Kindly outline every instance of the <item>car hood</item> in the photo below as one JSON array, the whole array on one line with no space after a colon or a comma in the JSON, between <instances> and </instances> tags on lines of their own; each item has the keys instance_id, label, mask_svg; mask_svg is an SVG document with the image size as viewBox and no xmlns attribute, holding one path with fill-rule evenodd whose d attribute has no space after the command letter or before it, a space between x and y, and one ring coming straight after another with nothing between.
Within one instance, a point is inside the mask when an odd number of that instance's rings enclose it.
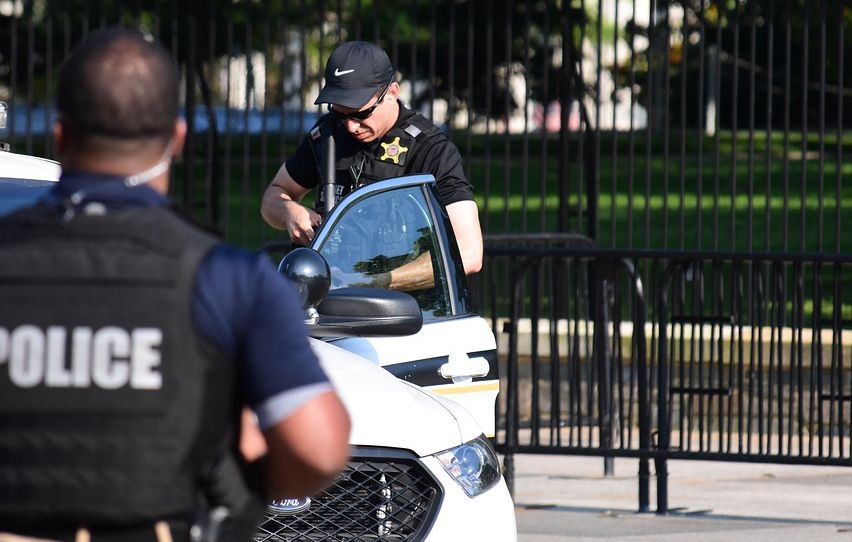
<instances>
[{"instance_id":1,"label":"car hood","mask_svg":"<svg viewBox=\"0 0 852 542\"><path fill-rule=\"evenodd\" d=\"M54 181L58 180L61 173L61 168L58 162L44 158L7 152L0 152L0 177L9 178Z\"/></svg>"},{"instance_id":2,"label":"car hood","mask_svg":"<svg viewBox=\"0 0 852 542\"><path fill-rule=\"evenodd\" d=\"M481 430L469 413L457 404L412 384L401 381L383 369L361 357L333 345L311 338L310 342L322 365L347 409L352 421L350 444L360 446L375 446L407 449L422 457L457 446L480 435Z\"/></svg>"}]
</instances>

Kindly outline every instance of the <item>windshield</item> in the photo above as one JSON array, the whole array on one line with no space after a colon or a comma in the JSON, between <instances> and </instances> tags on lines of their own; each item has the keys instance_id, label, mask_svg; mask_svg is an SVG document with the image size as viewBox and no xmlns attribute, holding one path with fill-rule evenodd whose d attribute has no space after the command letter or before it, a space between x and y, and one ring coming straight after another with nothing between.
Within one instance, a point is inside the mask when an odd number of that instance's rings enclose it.
<instances>
[{"instance_id":1,"label":"windshield","mask_svg":"<svg viewBox=\"0 0 852 542\"><path fill-rule=\"evenodd\" d=\"M18 208L31 204L51 188L56 182L24 179L13 179L0 177L0 215L4 215Z\"/></svg>"}]
</instances>

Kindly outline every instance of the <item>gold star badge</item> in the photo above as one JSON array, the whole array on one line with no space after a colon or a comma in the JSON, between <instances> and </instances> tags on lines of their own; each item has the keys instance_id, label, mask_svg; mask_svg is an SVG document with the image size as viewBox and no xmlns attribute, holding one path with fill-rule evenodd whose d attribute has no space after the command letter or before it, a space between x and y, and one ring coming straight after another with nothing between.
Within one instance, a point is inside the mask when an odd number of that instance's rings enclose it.
<instances>
[{"instance_id":1,"label":"gold star badge","mask_svg":"<svg viewBox=\"0 0 852 542\"><path fill-rule=\"evenodd\" d=\"M405 147L400 144L400 137L396 137L391 143L381 143L381 145L384 149L384 153L379 159L383 161L392 161L396 164L399 164L399 161L402 154L408 151L408 147Z\"/></svg>"}]
</instances>

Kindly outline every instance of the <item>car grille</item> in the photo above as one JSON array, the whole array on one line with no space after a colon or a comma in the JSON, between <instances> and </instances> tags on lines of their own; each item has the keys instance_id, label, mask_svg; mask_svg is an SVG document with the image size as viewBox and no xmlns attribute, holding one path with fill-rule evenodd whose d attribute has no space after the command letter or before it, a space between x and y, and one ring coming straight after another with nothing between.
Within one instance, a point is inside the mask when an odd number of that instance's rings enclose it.
<instances>
[{"instance_id":1,"label":"car grille","mask_svg":"<svg viewBox=\"0 0 852 542\"><path fill-rule=\"evenodd\" d=\"M395 542L420 540L428 532L443 496L441 486L413 454L397 450L356 448L346 468L330 487L313 499L309 509L291 514L282 514L270 510L253 539L257 542L325 541L332 542L356 541L363 542L384 541Z\"/></svg>"}]
</instances>

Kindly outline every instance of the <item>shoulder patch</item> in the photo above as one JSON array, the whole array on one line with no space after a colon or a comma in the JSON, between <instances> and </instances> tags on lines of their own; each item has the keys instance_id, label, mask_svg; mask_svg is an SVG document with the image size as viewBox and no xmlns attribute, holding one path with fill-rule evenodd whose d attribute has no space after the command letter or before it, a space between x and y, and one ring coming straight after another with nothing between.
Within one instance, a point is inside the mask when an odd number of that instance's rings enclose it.
<instances>
[{"instance_id":1,"label":"shoulder patch","mask_svg":"<svg viewBox=\"0 0 852 542\"><path fill-rule=\"evenodd\" d=\"M416 138L422 131L421 129L416 126L412 124L409 124L409 125L405 127L404 131L410 135L411 136Z\"/></svg>"},{"instance_id":2,"label":"shoulder patch","mask_svg":"<svg viewBox=\"0 0 852 542\"><path fill-rule=\"evenodd\" d=\"M430 121L419 113L415 113L408 121L408 126L404 129L407 133L409 127L415 128L418 132L416 137L419 139L432 137L439 134L444 134L441 130Z\"/></svg>"},{"instance_id":3,"label":"shoulder patch","mask_svg":"<svg viewBox=\"0 0 852 542\"><path fill-rule=\"evenodd\" d=\"M319 124L310 131L310 135L313 141L314 140L318 140L320 138L321 132Z\"/></svg>"}]
</instances>

